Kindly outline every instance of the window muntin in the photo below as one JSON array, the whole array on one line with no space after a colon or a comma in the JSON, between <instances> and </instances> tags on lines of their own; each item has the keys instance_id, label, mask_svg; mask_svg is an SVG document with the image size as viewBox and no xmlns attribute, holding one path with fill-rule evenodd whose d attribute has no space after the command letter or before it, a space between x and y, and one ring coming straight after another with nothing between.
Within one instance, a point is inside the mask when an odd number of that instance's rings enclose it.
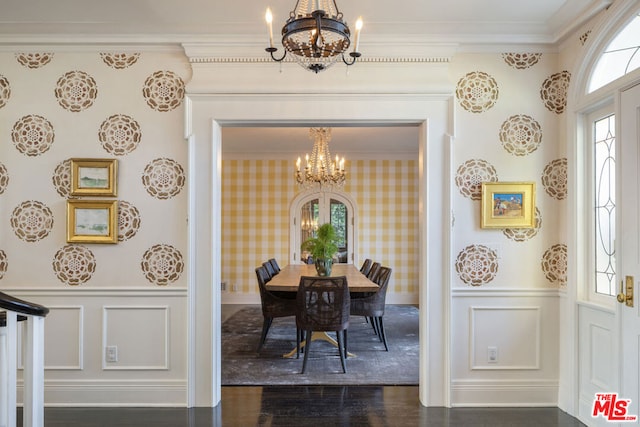
<instances>
[{"instance_id":1,"label":"window muntin","mask_svg":"<svg viewBox=\"0 0 640 427\"><path fill-rule=\"evenodd\" d=\"M315 231L318 227L319 211L319 199L313 199L304 204L301 209L300 216L300 230L301 236L300 241L303 242L310 238L314 237ZM301 261L305 261L307 254L301 253Z\"/></svg>"},{"instance_id":2,"label":"window muntin","mask_svg":"<svg viewBox=\"0 0 640 427\"><path fill-rule=\"evenodd\" d=\"M593 176L594 222L594 240L595 290L596 294L616 296L615 231L616 215L615 192L615 115L609 115L593 122L593 148L594 172Z\"/></svg>"},{"instance_id":3,"label":"window muntin","mask_svg":"<svg viewBox=\"0 0 640 427\"><path fill-rule=\"evenodd\" d=\"M640 15L636 15L632 21L611 41L598 60L590 79L588 92L590 93L640 67Z\"/></svg>"}]
</instances>

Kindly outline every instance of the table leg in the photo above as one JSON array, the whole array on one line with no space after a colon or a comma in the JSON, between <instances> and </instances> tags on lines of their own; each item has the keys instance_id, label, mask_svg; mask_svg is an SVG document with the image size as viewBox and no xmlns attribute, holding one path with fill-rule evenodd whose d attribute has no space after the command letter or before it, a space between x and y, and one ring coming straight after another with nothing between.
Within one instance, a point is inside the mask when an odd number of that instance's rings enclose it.
<instances>
[{"instance_id":1,"label":"table leg","mask_svg":"<svg viewBox=\"0 0 640 427\"><path fill-rule=\"evenodd\" d=\"M337 348L338 344L336 340L329 336L327 332L319 332L321 331L315 332L315 330L312 334L311 339L312 341L321 340L325 341L331 344ZM296 347L291 351L283 355L283 358L290 358L295 357L296 353ZM356 355L347 351L348 357L356 357ZM302 341L300 345L301 348L304 348L305 344L305 341Z\"/></svg>"}]
</instances>

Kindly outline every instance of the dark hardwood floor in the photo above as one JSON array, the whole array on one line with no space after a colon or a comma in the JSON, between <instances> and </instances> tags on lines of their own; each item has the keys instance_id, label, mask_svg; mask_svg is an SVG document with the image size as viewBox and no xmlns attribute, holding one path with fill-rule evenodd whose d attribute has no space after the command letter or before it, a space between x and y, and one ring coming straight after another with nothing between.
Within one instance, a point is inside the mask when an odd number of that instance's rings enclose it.
<instances>
[{"instance_id":1,"label":"dark hardwood floor","mask_svg":"<svg viewBox=\"0 0 640 427\"><path fill-rule=\"evenodd\" d=\"M264 387L223 387L221 404L214 408L45 408L45 427L151 427L284 426L332 426L388 426L497 427L565 427L584 426L579 421L556 408L424 408L419 403L417 386L268 386Z\"/></svg>"}]
</instances>

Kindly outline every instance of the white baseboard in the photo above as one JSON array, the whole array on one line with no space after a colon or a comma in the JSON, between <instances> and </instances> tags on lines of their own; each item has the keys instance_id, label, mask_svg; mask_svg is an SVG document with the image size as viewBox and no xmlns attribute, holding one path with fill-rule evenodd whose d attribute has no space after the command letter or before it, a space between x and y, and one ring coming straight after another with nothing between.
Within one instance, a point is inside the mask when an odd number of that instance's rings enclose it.
<instances>
[{"instance_id":1,"label":"white baseboard","mask_svg":"<svg viewBox=\"0 0 640 427\"><path fill-rule=\"evenodd\" d=\"M606 420L603 416L599 416L595 418L592 416L593 406L593 398L589 398L585 399L585 396L580 396L579 403L579 412L576 416L579 420L587 426L592 427L601 427L610 426L614 425L614 424ZM629 425L635 425L632 423L622 423L618 425L628 424Z\"/></svg>"},{"instance_id":2,"label":"white baseboard","mask_svg":"<svg viewBox=\"0 0 640 427\"><path fill-rule=\"evenodd\" d=\"M260 294L248 294L233 292L222 292L221 297L221 304L231 304L254 305L261 305Z\"/></svg>"},{"instance_id":3,"label":"white baseboard","mask_svg":"<svg viewBox=\"0 0 640 427\"><path fill-rule=\"evenodd\" d=\"M396 294L388 293L386 297L386 304L409 305L419 305L418 294Z\"/></svg>"},{"instance_id":4,"label":"white baseboard","mask_svg":"<svg viewBox=\"0 0 640 427\"><path fill-rule=\"evenodd\" d=\"M458 380L452 382L451 391L452 396L451 400L452 406L465 407L508 407L523 406L530 407L557 406L558 398L558 381L537 381L515 380L511 381L479 380Z\"/></svg>"},{"instance_id":5,"label":"white baseboard","mask_svg":"<svg viewBox=\"0 0 640 427\"><path fill-rule=\"evenodd\" d=\"M45 392L44 401L46 407L187 407L187 385L186 380L166 381L148 381L142 380L128 381L45 381ZM18 400L22 402L22 388L19 383L18 392Z\"/></svg>"}]
</instances>

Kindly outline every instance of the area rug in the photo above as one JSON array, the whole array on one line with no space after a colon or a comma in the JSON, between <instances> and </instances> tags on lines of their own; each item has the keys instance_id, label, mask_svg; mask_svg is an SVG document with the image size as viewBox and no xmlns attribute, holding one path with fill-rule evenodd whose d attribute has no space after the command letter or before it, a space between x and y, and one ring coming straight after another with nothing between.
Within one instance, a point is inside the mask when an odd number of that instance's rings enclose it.
<instances>
[{"instance_id":1,"label":"area rug","mask_svg":"<svg viewBox=\"0 0 640 427\"><path fill-rule=\"evenodd\" d=\"M324 341L313 341L305 374L301 374L303 356L284 359L283 355L295 349L295 321L294 317L274 319L262 351L257 352L263 317L259 306L243 308L222 324L222 385L343 385L347 384L368 385L417 385L419 381L418 307L406 305L388 305L385 312L384 321L389 351L387 352L364 317L352 316L348 333L348 351L354 355L347 358L347 374L343 373L337 348Z\"/></svg>"}]
</instances>

